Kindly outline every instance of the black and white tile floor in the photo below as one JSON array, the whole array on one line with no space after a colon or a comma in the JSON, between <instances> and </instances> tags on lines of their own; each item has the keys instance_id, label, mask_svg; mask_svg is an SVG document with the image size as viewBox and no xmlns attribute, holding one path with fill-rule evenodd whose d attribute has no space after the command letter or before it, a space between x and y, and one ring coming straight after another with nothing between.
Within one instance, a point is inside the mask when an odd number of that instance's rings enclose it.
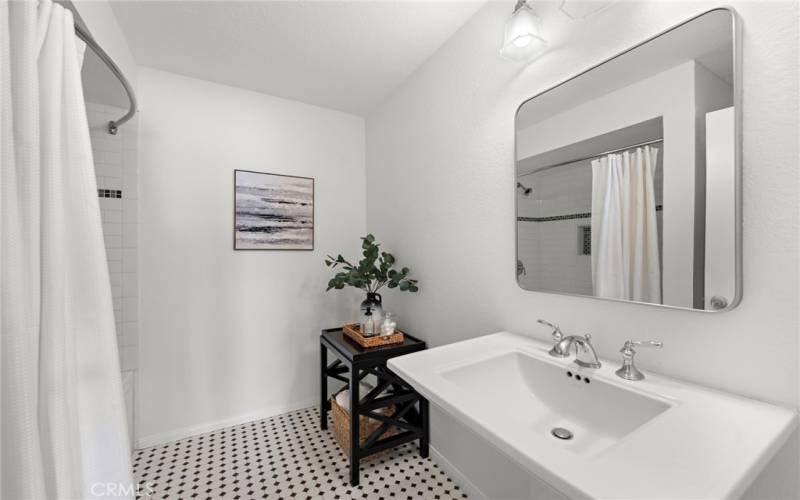
<instances>
[{"instance_id":1,"label":"black and white tile floor","mask_svg":"<svg viewBox=\"0 0 800 500\"><path fill-rule=\"evenodd\" d=\"M419 457L416 443L409 443L361 464L361 485L352 488L348 481L348 460L333 438L332 424L326 431L319 429L317 408L309 408L149 448L138 450L134 453L134 476L144 491L153 492L147 499L302 499L306 498L343 499L360 498L381 499L451 499L468 497L451 479L429 459Z\"/></svg>"}]
</instances>

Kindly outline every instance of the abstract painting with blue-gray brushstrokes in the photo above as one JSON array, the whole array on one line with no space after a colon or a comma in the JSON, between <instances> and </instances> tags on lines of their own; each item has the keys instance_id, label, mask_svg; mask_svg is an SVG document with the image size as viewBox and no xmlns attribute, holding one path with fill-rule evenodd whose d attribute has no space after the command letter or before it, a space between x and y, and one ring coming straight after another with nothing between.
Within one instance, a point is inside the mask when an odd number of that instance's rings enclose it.
<instances>
[{"instance_id":1,"label":"abstract painting with blue-gray brushstrokes","mask_svg":"<svg viewBox=\"0 0 800 500\"><path fill-rule=\"evenodd\" d=\"M314 241L314 180L310 178L280 175L240 170L235 170L235 225L234 236L236 249L312 250Z\"/></svg>"}]
</instances>

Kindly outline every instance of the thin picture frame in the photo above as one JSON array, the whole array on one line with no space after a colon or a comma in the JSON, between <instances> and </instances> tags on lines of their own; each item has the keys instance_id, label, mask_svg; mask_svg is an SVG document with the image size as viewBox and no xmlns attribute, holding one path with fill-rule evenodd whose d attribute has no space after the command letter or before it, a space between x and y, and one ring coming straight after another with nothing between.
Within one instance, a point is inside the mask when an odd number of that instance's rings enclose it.
<instances>
[{"instance_id":1,"label":"thin picture frame","mask_svg":"<svg viewBox=\"0 0 800 500\"><path fill-rule=\"evenodd\" d=\"M233 204L232 245L234 251L260 251L264 250L271 251L313 251L315 247L315 228L316 218L315 213L316 209L315 204L315 178L309 177L268 172L240 169L234 169L233 174L233 195L232 206ZM299 179L310 181L311 195L311 208L310 245L307 247L282 247L278 245L266 245L263 247L243 247L238 244L237 235L237 224L239 215L237 212L237 173L257 174L267 176L286 178Z\"/></svg>"}]
</instances>

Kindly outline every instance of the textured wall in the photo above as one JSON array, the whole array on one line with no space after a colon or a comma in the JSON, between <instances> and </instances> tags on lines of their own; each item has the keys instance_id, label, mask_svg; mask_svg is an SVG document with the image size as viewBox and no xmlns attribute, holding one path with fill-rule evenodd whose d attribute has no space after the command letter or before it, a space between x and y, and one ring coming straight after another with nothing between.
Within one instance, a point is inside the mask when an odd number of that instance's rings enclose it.
<instances>
[{"instance_id":1,"label":"textured wall","mask_svg":"<svg viewBox=\"0 0 800 500\"><path fill-rule=\"evenodd\" d=\"M384 300L399 313L403 326L436 346L505 329L545 338L548 332L534 323L540 316L560 323L566 332L592 332L601 356L616 360L619 348L627 338L663 339L666 348L639 354L641 368L791 407L798 406L798 110L797 5L792 2L734 2L742 18L744 83L743 266L744 297L738 309L722 314L707 314L522 291L515 282L514 253L514 112L521 101L632 45L718 3L666 2L619 3L584 22L570 22L550 3L539 3L551 47L543 57L528 65L516 65L497 59L497 48L510 5L489 3L378 109L367 118L368 227L410 265L420 281L421 292L411 297L388 293ZM796 443L769 470L780 480L762 481L754 492L798 496ZM448 438L438 440L434 427L433 443L447 454ZM452 458L467 470L471 467L467 453ZM475 440L475 457L480 457L480 444Z\"/></svg>"}]
</instances>

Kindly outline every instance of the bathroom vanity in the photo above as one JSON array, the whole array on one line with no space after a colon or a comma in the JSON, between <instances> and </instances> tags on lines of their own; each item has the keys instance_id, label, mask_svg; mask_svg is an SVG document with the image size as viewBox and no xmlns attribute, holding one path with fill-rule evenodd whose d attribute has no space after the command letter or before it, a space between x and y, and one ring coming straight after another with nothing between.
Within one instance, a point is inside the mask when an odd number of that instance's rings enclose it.
<instances>
[{"instance_id":1,"label":"bathroom vanity","mask_svg":"<svg viewBox=\"0 0 800 500\"><path fill-rule=\"evenodd\" d=\"M599 369L582 368L571 358L556 358L549 354L552 345L510 332L501 332L388 360L388 366L428 399L501 450L531 473L569 498L730 498L740 496L797 427L798 419L795 411L648 373L643 381L626 381L615 374L621 363L602 359Z\"/></svg>"}]
</instances>

